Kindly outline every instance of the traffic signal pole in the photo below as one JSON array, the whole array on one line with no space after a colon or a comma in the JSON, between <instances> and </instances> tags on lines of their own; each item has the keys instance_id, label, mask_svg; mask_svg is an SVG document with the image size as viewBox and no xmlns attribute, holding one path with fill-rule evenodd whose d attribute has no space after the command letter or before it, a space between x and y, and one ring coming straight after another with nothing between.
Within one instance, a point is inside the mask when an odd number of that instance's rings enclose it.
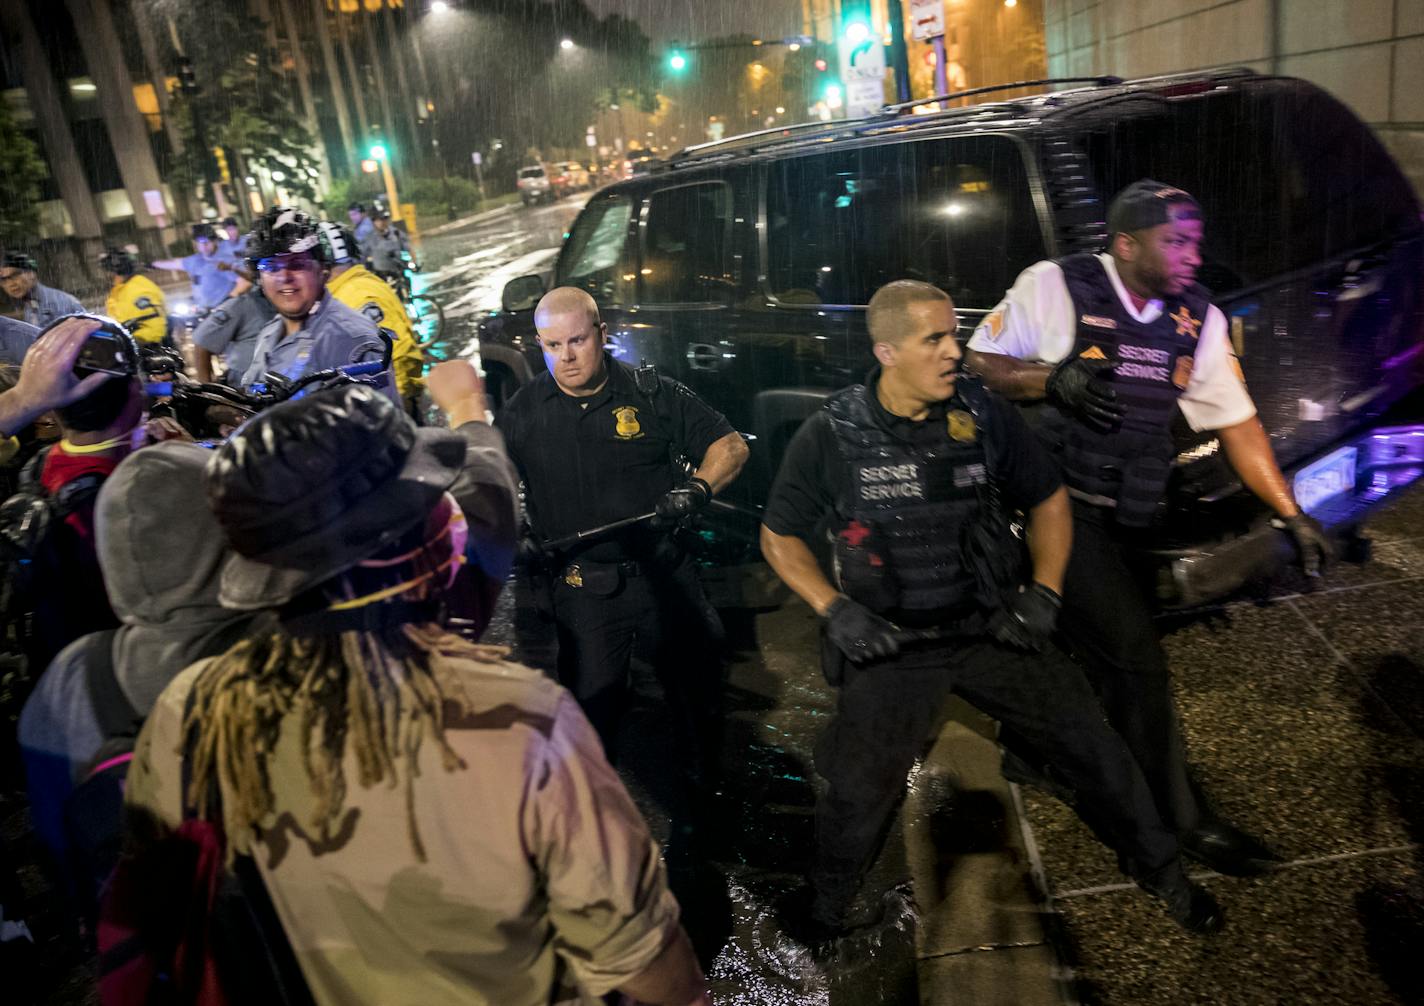
<instances>
[{"instance_id":1,"label":"traffic signal pole","mask_svg":"<svg viewBox=\"0 0 1424 1006\"><path fill-rule=\"evenodd\" d=\"M903 0L889 0L887 5L890 34L890 61L894 76L897 103L911 101L911 88L903 19Z\"/></svg>"}]
</instances>

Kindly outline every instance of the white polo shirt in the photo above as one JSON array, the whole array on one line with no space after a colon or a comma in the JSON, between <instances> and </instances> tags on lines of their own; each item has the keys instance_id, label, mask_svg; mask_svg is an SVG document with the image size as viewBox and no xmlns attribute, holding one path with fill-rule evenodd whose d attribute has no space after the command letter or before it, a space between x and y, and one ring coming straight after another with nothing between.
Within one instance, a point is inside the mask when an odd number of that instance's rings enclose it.
<instances>
[{"instance_id":1,"label":"white polo shirt","mask_svg":"<svg viewBox=\"0 0 1424 1006\"><path fill-rule=\"evenodd\" d=\"M980 322L967 346L980 353L1005 355L1030 363L1054 365L1066 358L1076 344L1078 320L1062 269L1055 262L1045 260L1024 270L1001 302ZM1210 305L1201 328L1190 377L1178 403L1185 418L1195 431L1213 430L1232 426L1251 418L1256 412L1228 337L1226 320L1219 308ZM1159 318L1164 308L1161 300L1150 300L1139 312L1121 281L1111 255L1101 253L1098 257L1126 313L1144 324Z\"/></svg>"}]
</instances>

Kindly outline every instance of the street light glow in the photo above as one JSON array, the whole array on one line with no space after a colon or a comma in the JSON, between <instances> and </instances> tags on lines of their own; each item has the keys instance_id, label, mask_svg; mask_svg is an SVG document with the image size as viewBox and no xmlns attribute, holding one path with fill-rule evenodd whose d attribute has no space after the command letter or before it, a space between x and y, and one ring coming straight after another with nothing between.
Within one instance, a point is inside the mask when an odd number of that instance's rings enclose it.
<instances>
[{"instance_id":1,"label":"street light glow","mask_svg":"<svg viewBox=\"0 0 1424 1006\"><path fill-rule=\"evenodd\" d=\"M672 70L679 71L685 69L687 62L686 57L680 53L674 53L669 60L669 65Z\"/></svg>"},{"instance_id":2,"label":"street light glow","mask_svg":"<svg viewBox=\"0 0 1424 1006\"><path fill-rule=\"evenodd\" d=\"M568 38L563 38L560 43L560 48L566 51L574 48L574 42Z\"/></svg>"},{"instance_id":3,"label":"street light glow","mask_svg":"<svg viewBox=\"0 0 1424 1006\"><path fill-rule=\"evenodd\" d=\"M848 25L845 30L845 36L847 41L853 45L858 45L866 41L870 36L870 29L868 25L861 21L857 21Z\"/></svg>"},{"instance_id":4,"label":"street light glow","mask_svg":"<svg viewBox=\"0 0 1424 1006\"><path fill-rule=\"evenodd\" d=\"M446 13L449 9L449 5L443 0L433 0L430 6L430 12L436 14Z\"/></svg>"},{"instance_id":5,"label":"street light glow","mask_svg":"<svg viewBox=\"0 0 1424 1006\"><path fill-rule=\"evenodd\" d=\"M1017 3L1017 0L1004 0L1004 6L1008 8L1016 7Z\"/></svg>"}]
</instances>

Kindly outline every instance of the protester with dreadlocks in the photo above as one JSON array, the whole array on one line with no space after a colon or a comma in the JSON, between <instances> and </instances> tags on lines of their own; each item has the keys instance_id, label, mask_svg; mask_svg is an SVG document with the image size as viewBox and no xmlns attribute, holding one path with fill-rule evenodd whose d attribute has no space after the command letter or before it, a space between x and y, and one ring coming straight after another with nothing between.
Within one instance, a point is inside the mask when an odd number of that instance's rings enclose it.
<instances>
[{"instance_id":1,"label":"protester with dreadlocks","mask_svg":"<svg viewBox=\"0 0 1424 1006\"><path fill-rule=\"evenodd\" d=\"M134 838L177 830L186 817L221 821L228 855L252 854L316 1003L458 1003L543 1004L618 989L642 1002L680 1004L709 1001L649 833L572 697L539 674L503 660L504 650L466 641L439 628L438 613L463 551L464 517L448 492L466 461L466 439L445 430L420 429L369 386L344 386L280 405L255 418L218 451L208 469L209 500L236 554L222 573L221 599L234 609L276 608L276 617L226 653L188 668L161 696L139 740L127 790Z\"/></svg>"}]
</instances>

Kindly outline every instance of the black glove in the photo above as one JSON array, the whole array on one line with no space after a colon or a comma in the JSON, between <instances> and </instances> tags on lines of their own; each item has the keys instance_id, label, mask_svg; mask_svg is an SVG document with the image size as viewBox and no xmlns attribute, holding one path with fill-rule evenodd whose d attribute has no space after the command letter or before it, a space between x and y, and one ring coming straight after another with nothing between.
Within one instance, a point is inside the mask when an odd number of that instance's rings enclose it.
<instances>
[{"instance_id":1,"label":"black glove","mask_svg":"<svg viewBox=\"0 0 1424 1006\"><path fill-rule=\"evenodd\" d=\"M709 484L700 478L692 477L688 482L669 491L654 507L659 518L677 519L691 514L703 507L711 498L712 494Z\"/></svg>"},{"instance_id":2,"label":"black glove","mask_svg":"<svg viewBox=\"0 0 1424 1006\"><path fill-rule=\"evenodd\" d=\"M827 609L824 616L828 638L854 663L891 657L899 653L898 627L848 597L840 596Z\"/></svg>"},{"instance_id":3,"label":"black glove","mask_svg":"<svg viewBox=\"0 0 1424 1006\"><path fill-rule=\"evenodd\" d=\"M1117 403L1116 391L1101 376L1115 366L1112 361L1087 359L1073 355L1057 365L1048 376L1045 390L1049 400L1082 418L1089 426L1105 433L1119 424L1124 416L1124 408Z\"/></svg>"},{"instance_id":4,"label":"black glove","mask_svg":"<svg viewBox=\"0 0 1424 1006\"><path fill-rule=\"evenodd\" d=\"M535 572L547 569L551 563L552 558L539 541L531 535L524 535L518 540L515 557L515 564Z\"/></svg>"},{"instance_id":5,"label":"black glove","mask_svg":"<svg viewBox=\"0 0 1424 1006\"><path fill-rule=\"evenodd\" d=\"M988 624L988 632L999 642L1023 650L1040 651L1049 640L1055 628L1061 604L1061 597L1055 592L1039 582L1021 589L1008 604L994 612Z\"/></svg>"},{"instance_id":6,"label":"black glove","mask_svg":"<svg viewBox=\"0 0 1424 1006\"><path fill-rule=\"evenodd\" d=\"M1303 571L1309 577L1319 577L1329 562L1335 558L1335 551L1322 525L1315 519L1301 511L1292 517L1272 519L1273 525L1289 534L1293 539L1298 550Z\"/></svg>"}]
</instances>

